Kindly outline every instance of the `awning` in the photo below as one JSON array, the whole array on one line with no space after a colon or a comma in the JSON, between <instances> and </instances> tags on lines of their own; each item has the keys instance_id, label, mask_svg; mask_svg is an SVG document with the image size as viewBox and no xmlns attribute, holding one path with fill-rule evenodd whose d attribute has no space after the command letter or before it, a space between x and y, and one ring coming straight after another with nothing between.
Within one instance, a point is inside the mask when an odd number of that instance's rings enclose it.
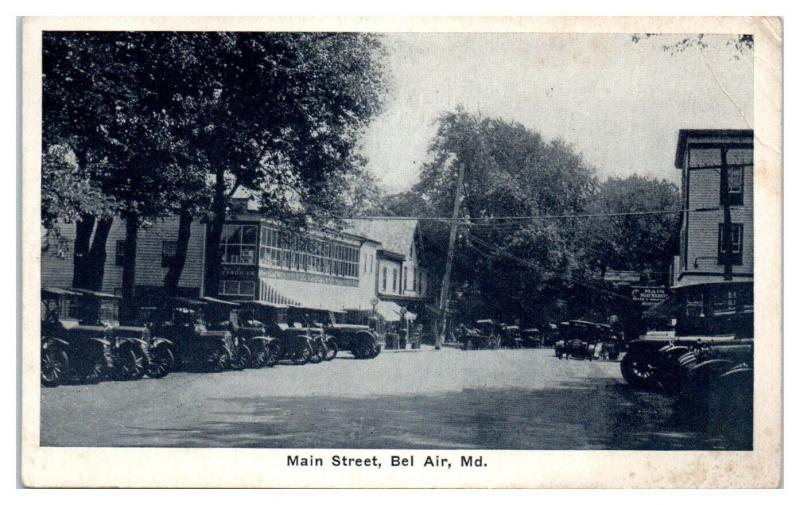
<instances>
[{"instance_id":1,"label":"awning","mask_svg":"<svg viewBox=\"0 0 800 505\"><path fill-rule=\"evenodd\" d=\"M657 319L666 319L673 318L677 313L680 307L680 303L678 297L673 295L654 305L643 312L642 316L646 318Z\"/></svg>"},{"instance_id":2,"label":"awning","mask_svg":"<svg viewBox=\"0 0 800 505\"><path fill-rule=\"evenodd\" d=\"M376 312L385 320L388 322L399 322L401 319L402 307L395 302L387 301L380 301L375 308ZM413 321L417 318L416 314L406 310L405 315L405 319L409 321Z\"/></svg>"}]
</instances>

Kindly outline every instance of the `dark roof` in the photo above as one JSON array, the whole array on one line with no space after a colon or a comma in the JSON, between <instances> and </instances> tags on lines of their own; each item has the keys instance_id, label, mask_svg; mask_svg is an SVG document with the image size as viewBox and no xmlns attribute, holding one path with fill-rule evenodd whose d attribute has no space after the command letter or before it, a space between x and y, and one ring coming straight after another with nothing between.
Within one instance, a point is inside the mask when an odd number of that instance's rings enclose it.
<instances>
[{"instance_id":1,"label":"dark roof","mask_svg":"<svg viewBox=\"0 0 800 505\"><path fill-rule=\"evenodd\" d=\"M679 133L675 159L675 167L679 169L683 169L683 160L687 142L689 137L727 137L736 138L749 137L751 142L753 137L753 129L681 129Z\"/></svg>"},{"instance_id":2,"label":"dark roof","mask_svg":"<svg viewBox=\"0 0 800 505\"><path fill-rule=\"evenodd\" d=\"M378 249L377 254L379 258L383 257L389 259L399 261L401 262L405 260L405 255L391 251L383 249Z\"/></svg>"},{"instance_id":3,"label":"dark roof","mask_svg":"<svg viewBox=\"0 0 800 505\"><path fill-rule=\"evenodd\" d=\"M415 236L418 224L418 220L414 219L392 219L388 218L384 219L377 218L375 219L348 219L344 220L348 229L351 233L371 239L382 244L384 250L405 256L410 252Z\"/></svg>"}]
</instances>

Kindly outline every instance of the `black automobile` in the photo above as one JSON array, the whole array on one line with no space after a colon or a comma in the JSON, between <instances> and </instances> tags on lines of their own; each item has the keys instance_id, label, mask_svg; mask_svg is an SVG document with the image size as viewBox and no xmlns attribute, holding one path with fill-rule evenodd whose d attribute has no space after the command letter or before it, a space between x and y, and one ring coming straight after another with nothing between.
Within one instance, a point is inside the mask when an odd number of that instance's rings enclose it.
<instances>
[{"instance_id":1,"label":"black automobile","mask_svg":"<svg viewBox=\"0 0 800 505\"><path fill-rule=\"evenodd\" d=\"M543 343L542 334L538 328L528 328L522 330L520 334L522 341L522 346L526 348L538 348L542 347Z\"/></svg>"},{"instance_id":2,"label":"black automobile","mask_svg":"<svg viewBox=\"0 0 800 505\"><path fill-rule=\"evenodd\" d=\"M113 367L110 328L81 320L77 314L78 300L80 295L74 292L57 288L42 288L41 293L41 385L48 387L52 387L71 382L81 382L96 383L105 378Z\"/></svg>"},{"instance_id":3,"label":"black automobile","mask_svg":"<svg viewBox=\"0 0 800 505\"><path fill-rule=\"evenodd\" d=\"M256 317L257 307L262 306L271 307L270 303L252 300L240 302L241 309L238 314L238 324L237 333L244 338L251 353L251 361L250 366L254 368L271 367L276 365L280 358L280 350L277 338L269 334L267 326Z\"/></svg>"},{"instance_id":4,"label":"black automobile","mask_svg":"<svg viewBox=\"0 0 800 505\"><path fill-rule=\"evenodd\" d=\"M112 377L118 380L136 380L145 375L154 378L162 378L168 374L174 363L174 357L170 349L171 342L166 339L154 337L145 325L122 325L119 320L121 297L107 293L77 288L71 289L78 294L77 306L83 320L110 327L109 338L112 344L113 367L111 373Z\"/></svg>"},{"instance_id":5,"label":"black automobile","mask_svg":"<svg viewBox=\"0 0 800 505\"><path fill-rule=\"evenodd\" d=\"M554 343L555 356L560 359L564 358L569 359L586 359L591 360L595 358L595 352L598 339L598 328L596 323L579 320L573 320L564 322L559 325L559 340Z\"/></svg>"},{"instance_id":6,"label":"black automobile","mask_svg":"<svg viewBox=\"0 0 800 505\"><path fill-rule=\"evenodd\" d=\"M170 350L175 358L174 369L183 369L219 372L230 369L234 350L233 337L230 331L225 329L214 330L209 328L204 312L208 305L206 301L179 297L168 297L151 300L149 304L140 308L140 317L147 320L152 334L170 341Z\"/></svg>"},{"instance_id":7,"label":"black automobile","mask_svg":"<svg viewBox=\"0 0 800 505\"><path fill-rule=\"evenodd\" d=\"M455 335L463 350L484 349L496 349L500 347L500 339L496 332L496 325L494 321L490 319L476 320L474 327L468 327L462 323L455 331Z\"/></svg>"},{"instance_id":8,"label":"black automobile","mask_svg":"<svg viewBox=\"0 0 800 505\"><path fill-rule=\"evenodd\" d=\"M240 303L209 297L202 297L201 301L206 302L205 311L206 319L209 329L229 331L232 337L231 366L232 370L242 370L251 365L252 361L252 351L249 345L248 338L253 332L249 330L242 330L238 322Z\"/></svg>"},{"instance_id":9,"label":"black automobile","mask_svg":"<svg viewBox=\"0 0 800 505\"><path fill-rule=\"evenodd\" d=\"M312 340L308 334L309 330L300 324L296 325L290 322L288 314L290 306L257 301L245 301L241 304L248 312L248 316L262 324L265 330L265 334L272 338L271 344L276 349L275 354L278 360L287 360L296 365L303 365L310 361L314 352L312 344Z\"/></svg>"},{"instance_id":10,"label":"black automobile","mask_svg":"<svg viewBox=\"0 0 800 505\"><path fill-rule=\"evenodd\" d=\"M510 325L500 324L498 329L500 337L501 347L516 349L521 349L523 340L521 335L519 326L515 325Z\"/></svg>"},{"instance_id":11,"label":"black automobile","mask_svg":"<svg viewBox=\"0 0 800 505\"><path fill-rule=\"evenodd\" d=\"M326 344L329 348L334 347L337 351L348 351L357 359L372 359L378 356L382 349L380 338L368 325L343 323L338 321L336 317L342 318L346 312L323 309L310 309L306 308L305 311L309 316L312 322L312 326L317 326L321 328L326 340Z\"/></svg>"}]
</instances>

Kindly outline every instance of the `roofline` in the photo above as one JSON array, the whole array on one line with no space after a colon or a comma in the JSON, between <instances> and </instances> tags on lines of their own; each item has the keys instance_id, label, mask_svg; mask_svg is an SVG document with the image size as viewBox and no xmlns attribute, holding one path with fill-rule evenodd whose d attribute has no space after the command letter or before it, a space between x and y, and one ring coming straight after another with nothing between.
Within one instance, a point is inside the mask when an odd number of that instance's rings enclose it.
<instances>
[{"instance_id":1,"label":"roofline","mask_svg":"<svg viewBox=\"0 0 800 505\"><path fill-rule=\"evenodd\" d=\"M392 260L398 260L402 262L406 260L406 256L404 254L396 252L381 248L377 250L378 257L382 256Z\"/></svg>"},{"instance_id":2,"label":"roofline","mask_svg":"<svg viewBox=\"0 0 800 505\"><path fill-rule=\"evenodd\" d=\"M675 161L675 168L682 169L683 165L682 161L688 139L691 136L704 136L727 137L741 137L748 136L753 137L753 129L681 129L679 130Z\"/></svg>"}]
</instances>

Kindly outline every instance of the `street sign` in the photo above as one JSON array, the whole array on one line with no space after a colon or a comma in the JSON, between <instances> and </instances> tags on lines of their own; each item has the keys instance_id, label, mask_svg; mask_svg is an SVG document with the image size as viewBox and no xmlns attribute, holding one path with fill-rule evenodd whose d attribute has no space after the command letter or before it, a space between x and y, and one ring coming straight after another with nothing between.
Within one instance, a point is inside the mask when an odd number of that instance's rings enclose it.
<instances>
[{"instance_id":1,"label":"street sign","mask_svg":"<svg viewBox=\"0 0 800 505\"><path fill-rule=\"evenodd\" d=\"M667 299L668 295L668 289L664 286L631 286L631 298L642 305L647 307L655 305Z\"/></svg>"}]
</instances>

